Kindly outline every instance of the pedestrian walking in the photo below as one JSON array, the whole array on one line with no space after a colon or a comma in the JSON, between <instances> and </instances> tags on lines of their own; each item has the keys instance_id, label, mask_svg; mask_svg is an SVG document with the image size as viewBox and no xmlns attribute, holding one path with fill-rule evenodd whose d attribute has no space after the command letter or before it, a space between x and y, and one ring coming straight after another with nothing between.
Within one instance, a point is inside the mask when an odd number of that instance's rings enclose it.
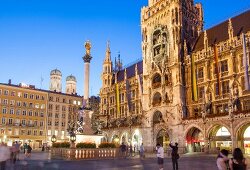
<instances>
[{"instance_id":1,"label":"pedestrian walking","mask_svg":"<svg viewBox=\"0 0 250 170\"><path fill-rule=\"evenodd\" d=\"M240 148L235 148L233 152L233 159L232 157L229 161L230 170L245 170L247 169L247 165L246 160L244 157L242 152Z\"/></svg>"},{"instance_id":2,"label":"pedestrian walking","mask_svg":"<svg viewBox=\"0 0 250 170\"><path fill-rule=\"evenodd\" d=\"M9 148L11 155L10 153L10 157L11 163L15 164L16 160L16 153L15 142L13 142L11 147Z\"/></svg>"},{"instance_id":3,"label":"pedestrian walking","mask_svg":"<svg viewBox=\"0 0 250 170\"><path fill-rule=\"evenodd\" d=\"M172 160L173 170L178 170L178 161L179 157L178 150L178 144L176 141L175 145L173 145L170 143L169 145L172 149L171 156Z\"/></svg>"},{"instance_id":4,"label":"pedestrian walking","mask_svg":"<svg viewBox=\"0 0 250 170\"><path fill-rule=\"evenodd\" d=\"M27 144L26 142L23 147L24 151L24 154L26 154Z\"/></svg>"},{"instance_id":5,"label":"pedestrian walking","mask_svg":"<svg viewBox=\"0 0 250 170\"><path fill-rule=\"evenodd\" d=\"M130 143L129 150L129 156L133 157L132 156L133 152L133 147Z\"/></svg>"},{"instance_id":6,"label":"pedestrian walking","mask_svg":"<svg viewBox=\"0 0 250 170\"><path fill-rule=\"evenodd\" d=\"M122 144L120 147L120 149L122 153L122 157L125 158L126 158L126 146L123 141Z\"/></svg>"},{"instance_id":7,"label":"pedestrian walking","mask_svg":"<svg viewBox=\"0 0 250 170\"><path fill-rule=\"evenodd\" d=\"M229 154L228 150L222 149L219 154L217 158L216 165L217 163L218 170L228 170L229 168L229 163L228 154Z\"/></svg>"},{"instance_id":8,"label":"pedestrian walking","mask_svg":"<svg viewBox=\"0 0 250 170\"><path fill-rule=\"evenodd\" d=\"M156 146L156 151L157 155L156 153L157 157L157 162L159 166L159 170L163 170L163 166L164 160L163 162L164 156L164 150L162 146L158 143Z\"/></svg>"},{"instance_id":9,"label":"pedestrian walking","mask_svg":"<svg viewBox=\"0 0 250 170\"><path fill-rule=\"evenodd\" d=\"M144 153L145 149L144 150L143 142L140 147L140 158L144 158L145 157Z\"/></svg>"},{"instance_id":10,"label":"pedestrian walking","mask_svg":"<svg viewBox=\"0 0 250 170\"><path fill-rule=\"evenodd\" d=\"M31 156L31 153L32 149L30 145L28 143L27 148L27 152L26 156L29 157Z\"/></svg>"},{"instance_id":11,"label":"pedestrian walking","mask_svg":"<svg viewBox=\"0 0 250 170\"><path fill-rule=\"evenodd\" d=\"M10 153L11 155L10 150L4 143L1 143L0 148L0 168L1 170L5 170L6 168L6 162L9 158L10 160Z\"/></svg>"},{"instance_id":12,"label":"pedestrian walking","mask_svg":"<svg viewBox=\"0 0 250 170\"><path fill-rule=\"evenodd\" d=\"M15 147L15 152L16 150L15 155L16 153L15 157L16 155L16 160L19 160L20 146L20 144L17 140L14 145Z\"/></svg>"}]
</instances>

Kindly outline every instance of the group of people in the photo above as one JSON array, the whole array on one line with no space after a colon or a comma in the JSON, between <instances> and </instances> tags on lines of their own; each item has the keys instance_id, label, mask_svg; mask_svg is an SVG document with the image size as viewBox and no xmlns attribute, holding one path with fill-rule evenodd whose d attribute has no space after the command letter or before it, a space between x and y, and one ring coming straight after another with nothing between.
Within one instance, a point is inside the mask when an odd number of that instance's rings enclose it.
<instances>
[{"instance_id":1,"label":"group of people","mask_svg":"<svg viewBox=\"0 0 250 170\"><path fill-rule=\"evenodd\" d=\"M134 150L134 152L136 151L136 147L135 144L133 149L133 146L130 144L129 146L125 145L124 141L120 146L120 150L123 158L126 158L126 156L132 156ZM143 144L143 142L140 146L139 150L140 158L145 158L145 153L144 155L145 150Z\"/></svg>"},{"instance_id":2,"label":"group of people","mask_svg":"<svg viewBox=\"0 0 250 170\"><path fill-rule=\"evenodd\" d=\"M20 143L16 141L12 143L12 146L8 147L7 144L6 144L2 142L0 145L0 170L5 170L6 168L6 163L9 159L12 164L15 164L17 160L19 160L20 147ZM31 151L32 149L30 145L26 143L25 143L23 147L24 151L24 154L27 156L25 157L30 157Z\"/></svg>"},{"instance_id":3,"label":"group of people","mask_svg":"<svg viewBox=\"0 0 250 170\"><path fill-rule=\"evenodd\" d=\"M19 160L20 144L16 141L15 143L14 141L11 147L6 146L8 145L2 142L0 145L0 168L1 170L5 170L6 166L6 161L10 160L11 162L11 163L15 164L17 159L18 160Z\"/></svg>"},{"instance_id":4,"label":"group of people","mask_svg":"<svg viewBox=\"0 0 250 170\"><path fill-rule=\"evenodd\" d=\"M26 157L30 157L31 155L32 148L29 144L25 143L23 147L24 153L26 156Z\"/></svg>"},{"instance_id":5,"label":"group of people","mask_svg":"<svg viewBox=\"0 0 250 170\"><path fill-rule=\"evenodd\" d=\"M169 145L172 149L171 155L173 170L178 170L178 160L180 156L179 157L178 150L178 143L174 143L176 144L174 145L173 146L171 142ZM157 162L159 166L159 170L163 170L164 158L164 148L158 143L156 146L156 147Z\"/></svg>"},{"instance_id":6,"label":"group of people","mask_svg":"<svg viewBox=\"0 0 250 170\"><path fill-rule=\"evenodd\" d=\"M222 149L219 154L217 158L217 164L218 170L246 170L247 168L247 163L240 148L235 148L233 152L232 157L231 159L228 158L228 154L229 154L228 150Z\"/></svg>"}]
</instances>

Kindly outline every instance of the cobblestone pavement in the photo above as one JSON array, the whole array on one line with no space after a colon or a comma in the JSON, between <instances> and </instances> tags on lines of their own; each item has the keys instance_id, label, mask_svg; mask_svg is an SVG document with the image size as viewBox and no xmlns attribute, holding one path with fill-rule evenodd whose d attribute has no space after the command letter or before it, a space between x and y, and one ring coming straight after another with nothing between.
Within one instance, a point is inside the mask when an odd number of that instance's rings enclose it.
<instances>
[{"instance_id":1,"label":"cobblestone pavement","mask_svg":"<svg viewBox=\"0 0 250 170\"><path fill-rule=\"evenodd\" d=\"M125 159L121 158L117 159L101 160L84 160L69 161L58 159L50 160L50 156L49 153L37 152L32 153L31 158L26 158L22 153L20 156L20 160L14 165L8 162L7 166L7 170L100 170L157 170L158 168L157 161L154 154L147 154L145 159L141 159L137 156L125 158ZM181 156L179 160L179 170L217 170L216 165L216 155L194 154L186 154ZM171 159L168 157L164 159L164 170L172 170L172 164Z\"/></svg>"}]
</instances>

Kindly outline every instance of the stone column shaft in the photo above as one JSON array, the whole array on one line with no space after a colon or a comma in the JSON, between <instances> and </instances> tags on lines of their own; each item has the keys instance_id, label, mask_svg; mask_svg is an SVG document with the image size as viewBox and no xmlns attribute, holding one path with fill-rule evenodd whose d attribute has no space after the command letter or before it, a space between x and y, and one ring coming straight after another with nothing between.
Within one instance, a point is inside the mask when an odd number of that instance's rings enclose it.
<instances>
[{"instance_id":1,"label":"stone column shaft","mask_svg":"<svg viewBox=\"0 0 250 170\"><path fill-rule=\"evenodd\" d=\"M89 96L89 76L90 66L89 68L90 64L91 63L85 62L84 65L85 66L84 71L84 100L88 102Z\"/></svg>"}]
</instances>

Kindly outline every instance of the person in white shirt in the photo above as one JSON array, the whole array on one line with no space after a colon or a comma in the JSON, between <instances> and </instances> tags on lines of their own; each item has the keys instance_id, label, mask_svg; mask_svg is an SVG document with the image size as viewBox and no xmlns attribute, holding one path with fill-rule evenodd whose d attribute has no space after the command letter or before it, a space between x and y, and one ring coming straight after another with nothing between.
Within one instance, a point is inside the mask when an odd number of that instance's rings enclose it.
<instances>
[{"instance_id":1,"label":"person in white shirt","mask_svg":"<svg viewBox=\"0 0 250 170\"><path fill-rule=\"evenodd\" d=\"M163 147L158 143L156 146L157 158L158 164L159 166L159 170L163 170L163 165L164 151Z\"/></svg>"},{"instance_id":2,"label":"person in white shirt","mask_svg":"<svg viewBox=\"0 0 250 170\"><path fill-rule=\"evenodd\" d=\"M227 170L228 166L228 160L229 162L228 155L228 151L224 149L222 149L219 154L217 158L216 165L217 163L218 170Z\"/></svg>"}]
</instances>

